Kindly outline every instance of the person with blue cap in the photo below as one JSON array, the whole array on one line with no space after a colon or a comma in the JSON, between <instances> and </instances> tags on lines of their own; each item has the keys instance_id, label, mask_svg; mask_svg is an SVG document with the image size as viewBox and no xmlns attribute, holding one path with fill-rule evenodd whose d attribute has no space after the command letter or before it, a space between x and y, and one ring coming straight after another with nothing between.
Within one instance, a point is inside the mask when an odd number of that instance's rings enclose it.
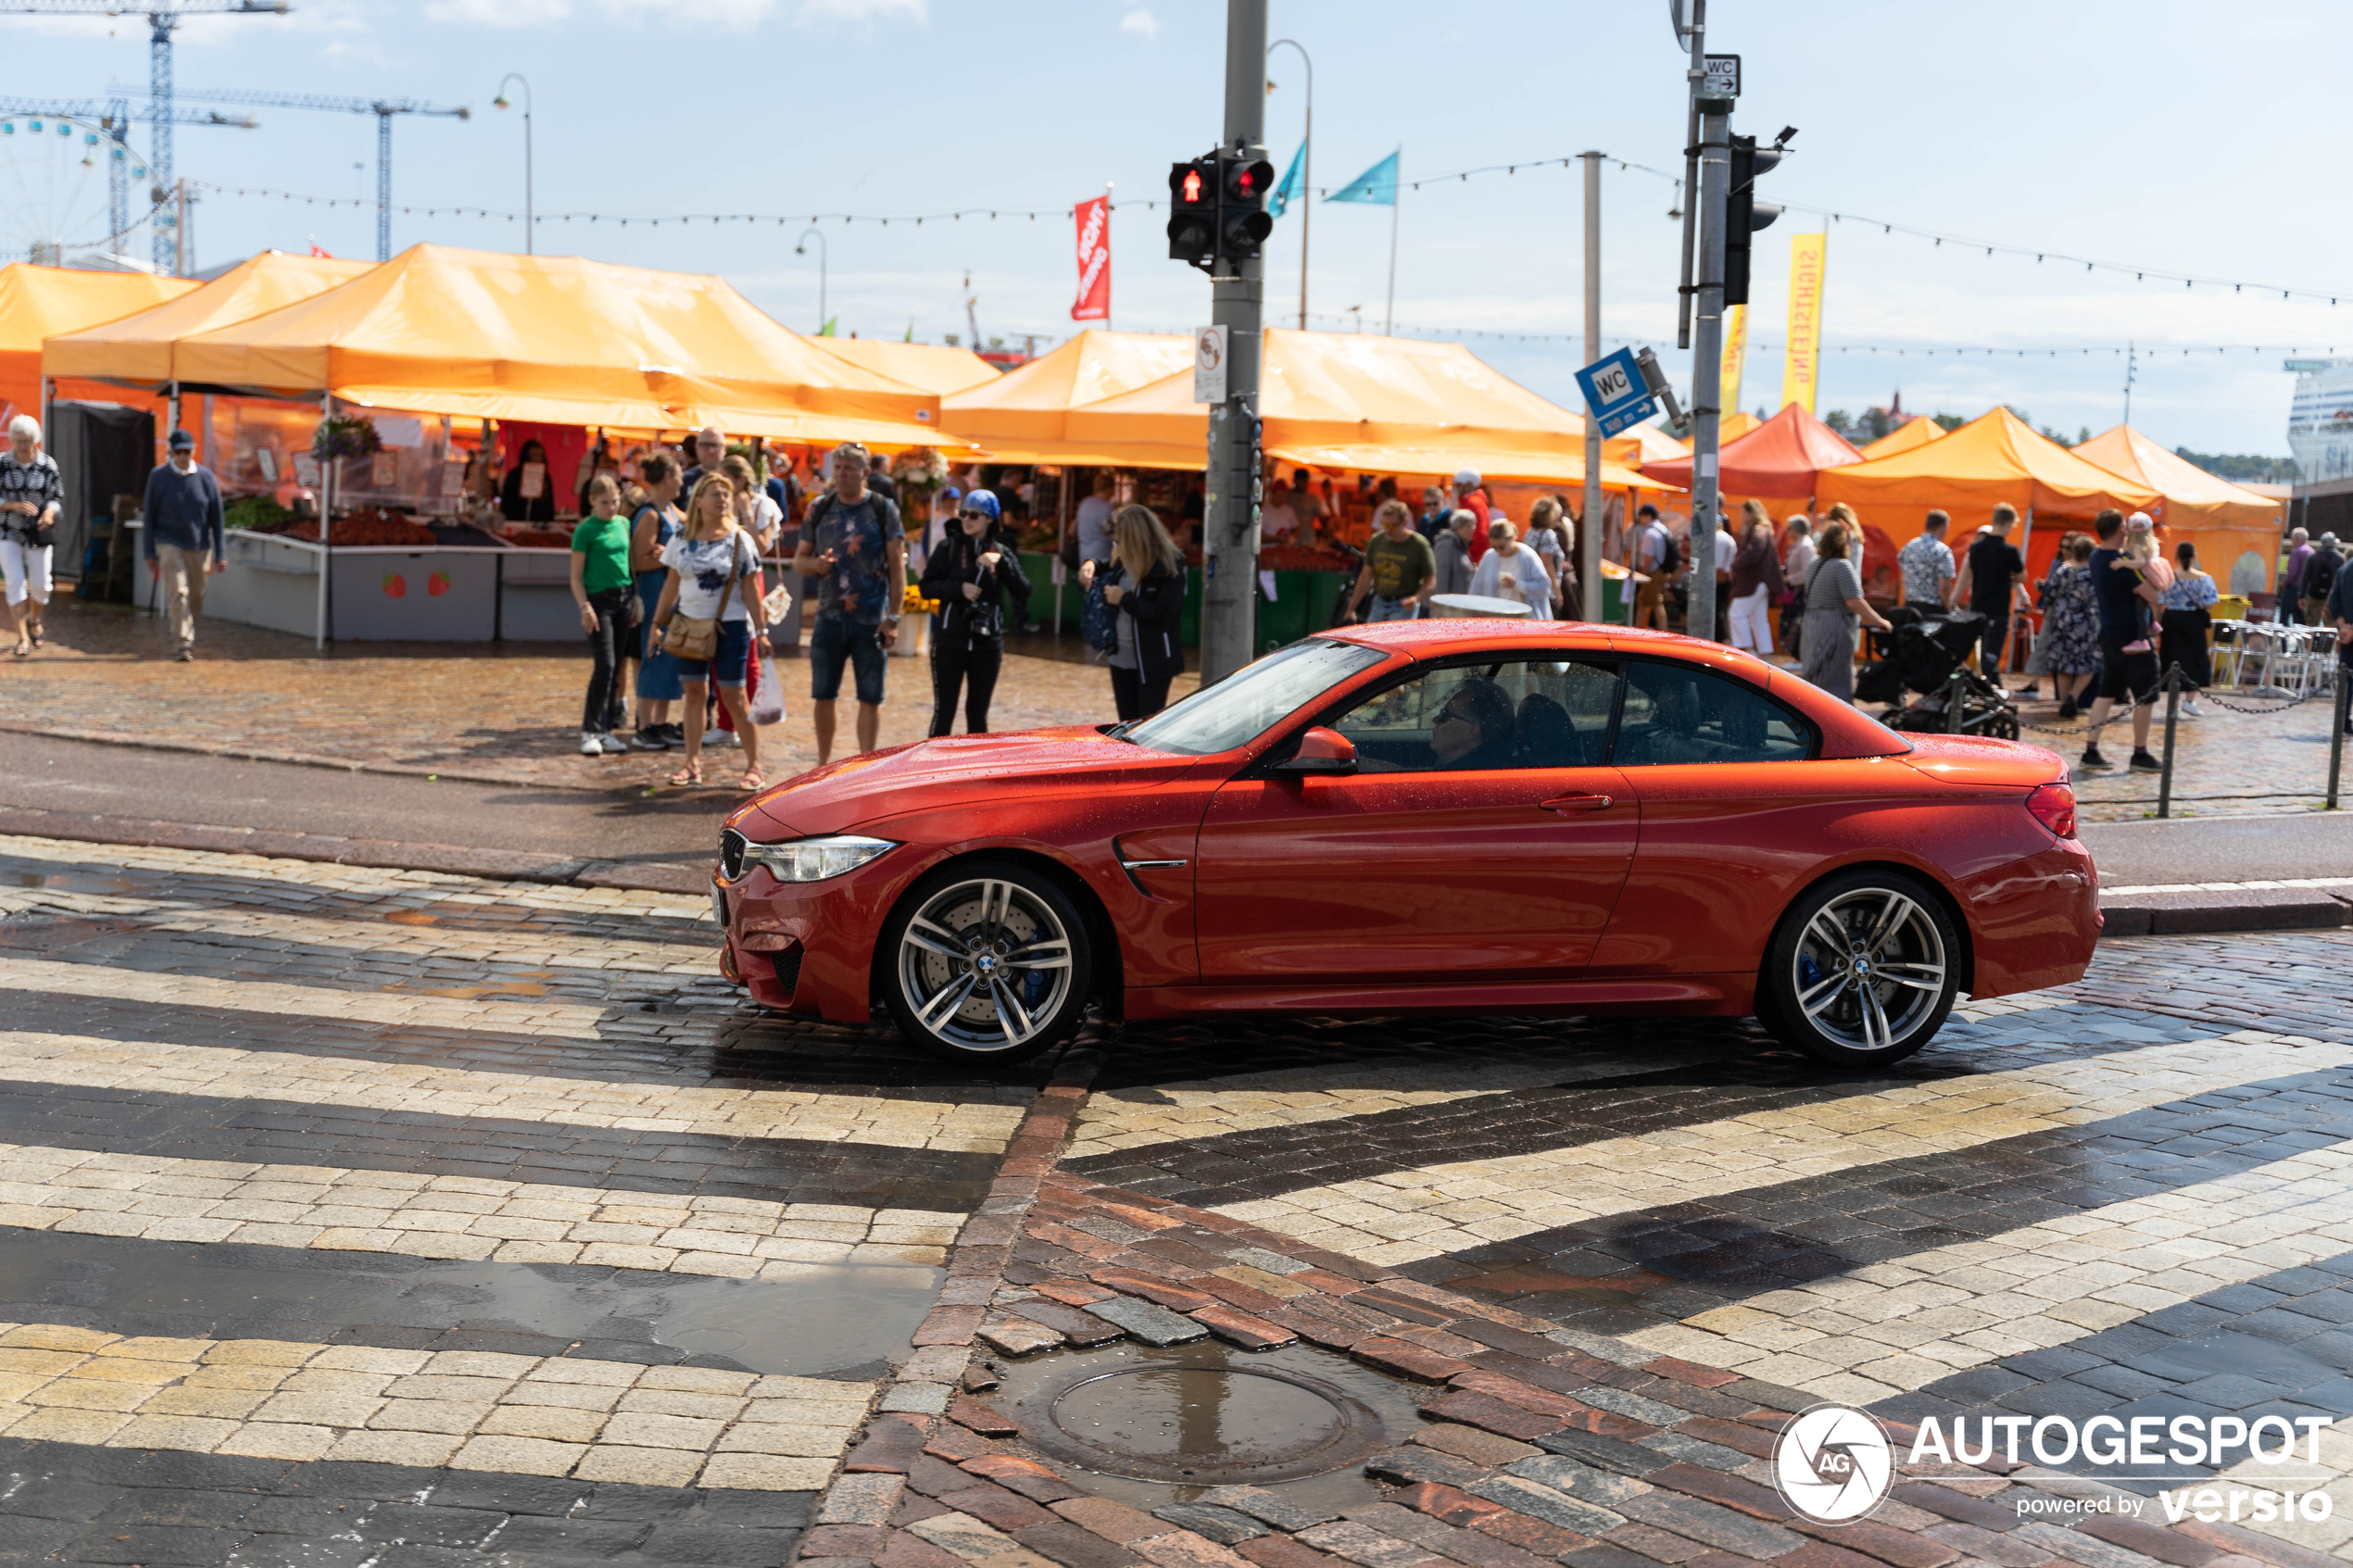
<instances>
[{"instance_id":1,"label":"person with blue cap","mask_svg":"<svg viewBox=\"0 0 2353 1568\"><path fill-rule=\"evenodd\" d=\"M1006 610L1024 615L1032 591L1013 542L1003 533L996 495L977 486L961 499L954 530L928 552L921 581L924 596L939 602L931 649L935 706L929 734L936 738L951 734L961 688L964 694L967 734L983 734L988 729L988 707L1001 666Z\"/></svg>"},{"instance_id":2,"label":"person with blue cap","mask_svg":"<svg viewBox=\"0 0 2353 1568\"><path fill-rule=\"evenodd\" d=\"M173 429L168 439L169 462L154 469L147 481L143 505L145 552L151 576L161 581L166 590L170 625L178 661L193 661L197 621L202 615L208 576L225 571L224 504L215 475L195 460L195 436L185 429Z\"/></svg>"}]
</instances>

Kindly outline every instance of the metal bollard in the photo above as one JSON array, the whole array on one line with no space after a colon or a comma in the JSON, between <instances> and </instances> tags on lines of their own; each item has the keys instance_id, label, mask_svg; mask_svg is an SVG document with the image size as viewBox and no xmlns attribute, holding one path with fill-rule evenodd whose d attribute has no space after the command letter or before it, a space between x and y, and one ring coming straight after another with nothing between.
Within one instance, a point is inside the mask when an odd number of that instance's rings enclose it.
<instances>
[{"instance_id":1,"label":"metal bollard","mask_svg":"<svg viewBox=\"0 0 2353 1568\"><path fill-rule=\"evenodd\" d=\"M2174 771L2175 748L2181 692L2181 669L2178 662L2169 666L2166 675L2167 700L2158 813L2160 819L2169 818Z\"/></svg>"},{"instance_id":2,"label":"metal bollard","mask_svg":"<svg viewBox=\"0 0 2353 1568\"><path fill-rule=\"evenodd\" d=\"M2340 659L2331 671L2333 690L2329 772L2325 809L2338 809L2345 736L2347 722L2348 696L2353 695L2353 683L2348 683L2347 665Z\"/></svg>"},{"instance_id":3,"label":"metal bollard","mask_svg":"<svg viewBox=\"0 0 2353 1568\"><path fill-rule=\"evenodd\" d=\"M1963 728L1964 675L1957 671L1949 683L1946 694L1947 705L1945 716L1947 734L1960 734Z\"/></svg>"}]
</instances>

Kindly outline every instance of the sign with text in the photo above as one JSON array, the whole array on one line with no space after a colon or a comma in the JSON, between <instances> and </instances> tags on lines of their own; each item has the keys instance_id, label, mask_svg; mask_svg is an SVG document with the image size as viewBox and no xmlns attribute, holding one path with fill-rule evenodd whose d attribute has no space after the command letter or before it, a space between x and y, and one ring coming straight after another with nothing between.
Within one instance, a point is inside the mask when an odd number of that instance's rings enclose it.
<instances>
[{"instance_id":1,"label":"sign with text","mask_svg":"<svg viewBox=\"0 0 2353 1568\"><path fill-rule=\"evenodd\" d=\"M1615 435L1652 416L1657 409L1631 349L1623 348L1575 372L1592 416L1597 420L1604 436Z\"/></svg>"},{"instance_id":2,"label":"sign with text","mask_svg":"<svg viewBox=\"0 0 2353 1568\"><path fill-rule=\"evenodd\" d=\"M1818 380L1822 298L1826 270L1826 232L1793 234L1782 406L1796 402L1810 412L1814 411Z\"/></svg>"}]
</instances>

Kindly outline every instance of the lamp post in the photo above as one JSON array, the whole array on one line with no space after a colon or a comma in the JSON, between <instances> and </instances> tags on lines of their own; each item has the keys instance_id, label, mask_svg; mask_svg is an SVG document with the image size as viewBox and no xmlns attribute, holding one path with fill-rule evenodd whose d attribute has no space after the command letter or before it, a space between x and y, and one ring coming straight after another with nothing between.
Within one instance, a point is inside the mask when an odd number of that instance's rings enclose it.
<instances>
[{"instance_id":1,"label":"lamp post","mask_svg":"<svg viewBox=\"0 0 2353 1568\"><path fill-rule=\"evenodd\" d=\"M1267 53L1270 57L1275 49L1288 45L1299 52L1306 71L1305 104L1302 141L1302 181L1299 198L1302 208L1302 265L1300 283L1299 328L1302 332L1308 329L1308 279L1310 219L1313 200L1312 173L1312 115L1313 74L1312 60L1302 44L1286 38L1269 45Z\"/></svg>"},{"instance_id":2,"label":"lamp post","mask_svg":"<svg viewBox=\"0 0 2353 1568\"><path fill-rule=\"evenodd\" d=\"M811 237L818 238L820 245L820 304L818 332L822 336L826 321L826 283L827 248L824 235L815 226L806 230L796 245L796 255L805 255L805 241Z\"/></svg>"},{"instance_id":3,"label":"lamp post","mask_svg":"<svg viewBox=\"0 0 2353 1568\"><path fill-rule=\"evenodd\" d=\"M526 254L535 254L535 224L533 197L532 94L528 79L519 73L509 73L502 81L493 107L503 109L510 107L506 89L509 83L521 83L523 94L523 121L525 146L525 185Z\"/></svg>"}]
</instances>

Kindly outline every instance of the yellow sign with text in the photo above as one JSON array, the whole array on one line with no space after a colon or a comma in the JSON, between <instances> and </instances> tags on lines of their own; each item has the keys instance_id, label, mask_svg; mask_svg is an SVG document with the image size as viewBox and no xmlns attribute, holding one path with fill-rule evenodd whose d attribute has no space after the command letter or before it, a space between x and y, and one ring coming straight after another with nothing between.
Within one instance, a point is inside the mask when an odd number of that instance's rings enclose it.
<instances>
[{"instance_id":1,"label":"yellow sign with text","mask_svg":"<svg viewBox=\"0 0 2353 1568\"><path fill-rule=\"evenodd\" d=\"M1818 376L1822 298L1826 260L1826 232L1793 234L1788 323L1781 405L1799 404L1810 413L1815 410Z\"/></svg>"},{"instance_id":2,"label":"yellow sign with text","mask_svg":"<svg viewBox=\"0 0 2353 1568\"><path fill-rule=\"evenodd\" d=\"M1747 307L1743 304L1726 307L1723 327L1723 343L1718 403L1726 418L1739 410L1746 344Z\"/></svg>"}]
</instances>

